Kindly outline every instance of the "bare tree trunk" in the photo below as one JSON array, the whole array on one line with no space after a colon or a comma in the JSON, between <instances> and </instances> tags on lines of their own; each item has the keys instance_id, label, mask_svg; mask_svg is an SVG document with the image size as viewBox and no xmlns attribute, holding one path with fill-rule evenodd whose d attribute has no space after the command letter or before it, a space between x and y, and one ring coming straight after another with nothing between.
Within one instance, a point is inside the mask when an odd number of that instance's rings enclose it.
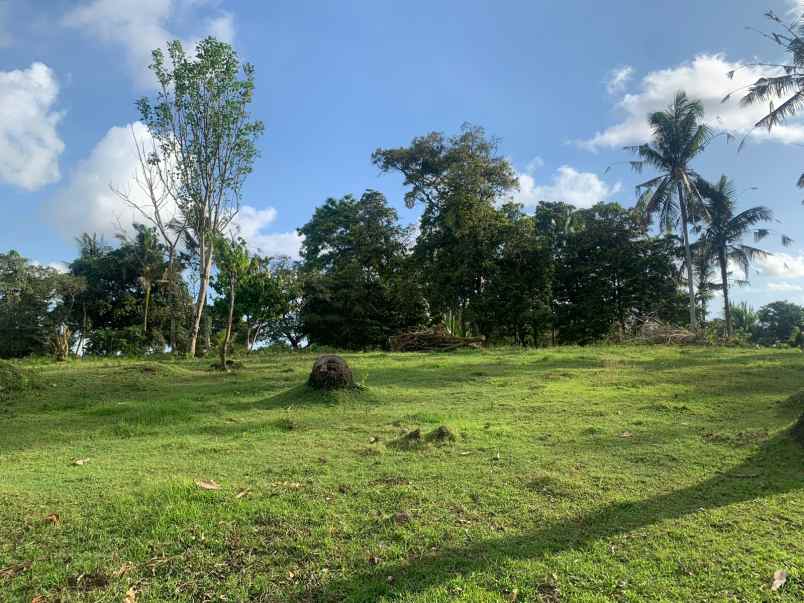
<instances>
[{"instance_id":1,"label":"bare tree trunk","mask_svg":"<svg viewBox=\"0 0 804 603\"><path fill-rule=\"evenodd\" d=\"M726 334L727 338L732 337L733 333L732 320L729 296L728 279L727 262L725 254L722 249L719 252L719 259L723 291L724 311L724 317L726 325Z\"/></svg>"},{"instance_id":2,"label":"bare tree trunk","mask_svg":"<svg viewBox=\"0 0 804 603\"><path fill-rule=\"evenodd\" d=\"M231 339L234 313L235 297L235 279L230 277L229 308L226 333L222 343L220 352L221 364L221 370L227 370L227 354Z\"/></svg>"},{"instance_id":3,"label":"bare tree trunk","mask_svg":"<svg viewBox=\"0 0 804 603\"><path fill-rule=\"evenodd\" d=\"M205 307L210 277L213 257L212 251L210 248L207 258L202 267L202 271L199 291L193 311L193 320L188 353L191 357L195 357L198 337L200 330L202 316Z\"/></svg>"},{"instance_id":4,"label":"bare tree trunk","mask_svg":"<svg viewBox=\"0 0 804 603\"><path fill-rule=\"evenodd\" d=\"M686 260L688 282L689 302L690 322L691 330L698 332L698 326L693 275L692 255L689 241L688 224L688 216L686 202L683 193L683 188L680 182L677 183L682 223L683 238Z\"/></svg>"},{"instance_id":5,"label":"bare tree trunk","mask_svg":"<svg viewBox=\"0 0 804 603\"><path fill-rule=\"evenodd\" d=\"M147 334L148 324L148 320L149 308L151 296L151 285L148 285L145 289L144 317L143 318L143 334Z\"/></svg>"}]
</instances>

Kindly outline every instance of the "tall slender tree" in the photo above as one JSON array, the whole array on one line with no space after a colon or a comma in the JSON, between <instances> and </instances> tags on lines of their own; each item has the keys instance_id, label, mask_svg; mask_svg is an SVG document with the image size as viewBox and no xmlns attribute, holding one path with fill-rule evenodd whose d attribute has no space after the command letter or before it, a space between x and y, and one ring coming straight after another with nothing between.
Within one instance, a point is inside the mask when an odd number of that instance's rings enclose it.
<instances>
[{"instance_id":1,"label":"tall slender tree","mask_svg":"<svg viewBox=\"0 0 804 603\"><path fill-rule=\"evenodd\" d=\"M723 174L717 183L712 184L702 180L698 181L697 186L702 196L707 218L707 225L700 236L701 252L707 263L713 263L719 268L724 306L724 314L727 336L731 337L734 333L729 292L729 274L728 265L731 261L739 266L748 281L750 262L759 257L767 256L769 252L741 242L746 235L752 234L755 242L761 241L771 232L767 229L757 228L758 224L772 220L773 216L771 210L763 206L753 207L736 214L736 193L734 184ZM782 244L788 245L790 240L782 234Z\"/></svg>"},{"instance_id":2,"label":"tall slender tree","mask_svg":"<svg viewBox=\"0 0 804 603\"><path fill-rule=\"evenodd\" d=\"M188 354L195 355L213 265L214 241L225 233L238 212L241 189L257 155L256 140L263 130L263 123L252 119L248 109L254 90L254 67L247 63L241 64L235 50L228 44L209 37L197 44L195 57L187 56L179 40L168 44L167 55L158 49L154 51L152 69L160 86L154 99L143 98L137 103L141 116L155 142L148 161L159 168L159 180L179 209L187 238L192 238L198 257L198 291L194 306Z\"/></svg>"},{"instance_id":3,"label":"tall slender tree","mask_svg":"<svg viewBox=\"0 0 804 603\"><path fill-rule=\"evenodd\" d=\"M696 217L700 204L700 195L696 187L699 176L689 164L703 152L713 137L712 129L701 122L703 115L703 105L698 101L689 99L684 92L679 91L668 109L649 115L649 121L653 134L653 140L649 143L626 148L636 154L639 159L630 163L638 173L647 165L659 171L659 175L636 186L641 193L640 206L649 220L657 216L661 228L668 232L680 226L685 253L689 302L690 327L696 331L698 326L692 254L690 239L690 224Z\"/></svg>"}]
</instances>

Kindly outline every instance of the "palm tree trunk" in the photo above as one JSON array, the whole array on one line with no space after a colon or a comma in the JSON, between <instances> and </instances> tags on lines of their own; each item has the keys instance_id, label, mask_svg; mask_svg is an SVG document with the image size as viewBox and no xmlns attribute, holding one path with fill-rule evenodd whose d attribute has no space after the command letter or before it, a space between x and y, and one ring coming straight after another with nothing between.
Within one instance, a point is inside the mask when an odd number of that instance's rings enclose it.
<instances>
[{"instance_id":1,"label":"palm tree trunk","mask_svg":"<svg viewBox=\"0 0 804 603\"><path fill-rule=\"evenodd\" d=\"M689 241L687 208L682 185L679 181L677 184L682 223L683 240L686 259L689 299L690 325L692 330L697 332L698 326L693 275L692 255Z\"/></svg>"},{"instance_id":2,"label":"palm tree trunk","mask_svg":"<svg viewBox=\"0 0 804 603\"><path fill-rule=\"evenodd\" d=\"M721 248L719 252L719 260L723 290L724 312L724 316L726 327L726 335L728 338L732 337L733 331L728 285L727 260L724 252Z\"/></svg>"}]
</instances>

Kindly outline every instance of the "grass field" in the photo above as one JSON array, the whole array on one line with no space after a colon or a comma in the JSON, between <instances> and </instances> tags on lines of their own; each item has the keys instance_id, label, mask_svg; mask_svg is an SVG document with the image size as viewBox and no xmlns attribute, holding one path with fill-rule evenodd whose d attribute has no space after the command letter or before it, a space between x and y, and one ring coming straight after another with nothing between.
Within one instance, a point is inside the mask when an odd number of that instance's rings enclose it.
<instances>
[{"instance_id":1,"label":"grass field","mask_svg":"<svg viewBox=\"0 0 804 603\"><path fill-rule=\"evenodd\" d=\"M804 601L804 449L790 438L789 429L804 407L804 355L797 351L642 347L595 347L527 351L505 350L443 354L346 354L364 388L356 392L322 396L303 386L314 357L308 354L266 354L247 358L243 370L225 375L208 370L210 361L85 360L62 365L33 361L20 364L36 374L37 387L0 402L0 602L15 601L151 601ZM427 437L442 424L456 436L452 443ZM772 575L781 568L789 574L779 592L770 592ZM420 427L424 439L404 444L399 436ZM220 490L200 488L198 480L215 480Z\"/></svg>"}]
</instances>

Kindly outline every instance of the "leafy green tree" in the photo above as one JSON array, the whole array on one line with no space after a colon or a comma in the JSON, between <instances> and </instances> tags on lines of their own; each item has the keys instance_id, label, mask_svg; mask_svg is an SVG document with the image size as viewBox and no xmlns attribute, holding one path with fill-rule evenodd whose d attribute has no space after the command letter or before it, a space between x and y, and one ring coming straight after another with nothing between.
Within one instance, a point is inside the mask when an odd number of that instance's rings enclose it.
<instances>
[{"instance_id":1,"label":"leafy green tree","mask_svg":"<svg viewBox=\"0 0 804 603\"><path fill-rule=\"evenodd\" d=\"M747 106L762 102L769 102L769 112L754 126L758 128L767 128L769 132L773 127L798 114L804 107L804 15L799 14L794 25L789 25L772 11L768 11L765 15L777 30L764 36L773 42L789 55L789 58L781 63L758 64L773 70L773 74L761 77L749 87L748 91L741 100L742 104ZM798 187L804 187L804 173L798 180ZM730 94L724 100L729 99Z\"/></svg>"},{"instance_id":2,"label":"leafy green tree","mask_svg":"<svg viewBox=\"0 0 804 603\"><path fill-rule=\"evenodd\" d=\"M276 304L272 309L271 317L266 322L265 335L272 342L288 342L294 350L298 350L304 338L304 334L302 318L303 298L303 276L297 263L290 261L286 258L281 258L271 263L271 279L275 296L273 300Z\"/></svg>"},{"instance_id":3,"label":"leafy green tree","mask_svg":"<svg viewBox=\"0 0 804 603\"><path fill-rule=\"evenodd\" d=\"M561 254L555 281L555 293L559 338L559 342L587 344L608 336L614 328L623 336L630 322L649 317L674 322L678 319L680 302L675 264L674 243L671 238L651 238L646 236L638 213L613 204L597 204L591 209L577 211L578 228L569 234Z\"/></svg>"},{"instance_id":4,"label":"leafy green tree","mask_svg":"<svg viewBox=\"0 0 804 603\"><path fill-rule=\"evenodd\" d=\"M135 236L120 238L118 247L113 248L94 236L84 235L79 239L80 255L70 265L71 274L82 278L87 287L78 295L70 320L71 328L80 332L80 347L85 353L102 355L118 353L136 354L151 351L162 351L167 343L163 334L174 326L173 321L178 316L180 323L188 324L191 305L189 293L185 282L165 283L164 275L170 272L165 247L154 234L153 229L135 224Z\"/></svg>"},{"instance_id":5,"label":"leafy green tree","mask_svg":"<svg viewBox=\"0 0 804 603\"><path fill-rule=\"evenodd\" d=\"M179 209L182 224L198 256L198 293L194 305L188 353L195 355L213 265L214 241L225 233L238 211L242 187L257 154L256 140L263 130L263 123L252 119L248 110L254 92L254 67L247 63L241 64L233 47L208 36L197 45L194 57L187 56L179 40L168 44L167 57L160 48L154 51L152 69L160 85L155 99L142 98L138 103L140 115L156 143L149 159L150 164L159 168L159 179Z\"/></svg>"},{"instance_id":6,"label":"leafy green tree","mask_svg":"<svg viewBox=\"0 0 804 603\"><path fill-rule=\"evenodd\" d=\"M0 254L0 357L8 358L47 353L55 337L62 336L67 349L62 352L68 354L72 341L66 325L66 320L83 286L82 280L58 272L54 269L33 264L16 252L12 250L5 254Z\"/></svg>"},{"instance_id":7,"label":"leafy green tree","mask_svg":"<svg viewBox=\"0 0 804 603\"><path fill-rule=\"evenodd\" d=\"M220 368L225 371L228 366L227 356L231 344L235 317L235 305L238 288L255 268L245 240L220 236L215 241L214 249L216 257L216 264L218 271L216 277L217 286L214 287L220 292L224 291L227 298L227 311L225 327L219 350L220 358Z\"/></svg>"},{"instance_id":8,"label":"leafy green tree","mask_svg":"<svg viewBox=\"0 0 804 603\"><path fill-rule=\"evenodd\" d=\"M750 264L755 258L767 256L767 251L742 243L742 239L749 234L753 234L754 240L759 242L770 233L767 229L757 228L758 224L772 220L772 211L766 207L756 206L736 214L736 193L733 183L724 174L715 185L699 180L697 187L702 195L707 223L700 237L699 243L704 265L714 263L719 269L721 282L720 287L723 295L726 336L731 337L734 333L731 312L729 276L728 263L733 262L741 268L747 281L749 277ZM783 243L787 244L790 240L783 236Z\"/></svg>"},{"instance_id":9,"label":"leafy green tree","mask_svg":"<svg viewBox=\"0 0 804 603\"><path fill-rule=\"evenodd\" d=\"M484 278L484 286L469 308L471 321L477 325L478 331L489 339L505 339L521 345L538 344L551 325L551 296L554 265L548 240L538 229L535 217L525 214L521 205L508 202L499 209L501 219L497 237L498 243Z\"/></svg>"},{"instance_id":10,"label":"leafy green tree","mask_svg":"<svg viewBox=\"0 0 804 603\"><path fill-rule=\"evenodd\" d=\"M788 342L796 329L802 330L804 326L804 308L794 303L783 301L777 301L763 306L757 313L757 325L754 332L754 337L757 342L766 345Z\"/></svg>"},{"instance_id":11,"label":"leafy green tree","mask_svg":"<svg viewBox=\"0 0 804 603\"><path fill-rule=\"evenodd\" d=\"M384 172L396 171L404 176L406 206L412 207L419 203L424 206L414 253L424 284L432 318L456 317L462 331L470 330L468 307L483 288L484 276L494 256L500 217L494 204L517 186L516 174L507 160L497 155L497 142L488 138L482 128L464 125L460 133L448 138L436 132L414 139L409 146L395 149L377 149L372 156L372 161Z\"/></svg>"},{"instance_id":12,"label":"leafy green tree","mask_svg":"<svg viewBox=\"0 0 804 603\"><path fill-rule=\"evenodd\" d=\"M304 300L301 315L305 333L311 342L355 349L385 346L389 336L425 322L424 306L419 287L408 269L406 245L408 230L399 226L396 212L381 193L369 190L359 200L350 195L337 199L331 198L315 210L313 218L298 231L305 237L302 247L303 295Z\"/></svg>"},{"instance_id":13,"label":"leafy green tree","mask_svg":"<svg viewBox=\"0 0 804 603\"><path fill-rule=\"evenodd\" d=\"M692 255L689 230L699 211L700 195L696 186L699 176L689 164L704 151L713 137L711 129L701 122L703 115L703 106L699 101L689 100L684 92L678 92L673 102L667 110L650 114L649 120L653 133L653 142L629 148L640 158L630 163L634 169L641 172L644 167L649 166L659 171L659 175L638 185L637 190L642 192L640 206L648 218L657 218L661 229L669 233L679 225L684 246L689 300L689 317L691 329L697 330L697 309L693 269L694 263Z\"/></svg>"},{"instance_id":14,"label":"leafy green tree","mask_svg":"<svg viewBox=\"0 0 804 603\"><path fill-rule=\"evenodd\" d=\"M741 302L738 306L732 304L730 312L732 319L734 332L739 333L745 336L750 337L757 327L758 321L757 312L745 302Z\"/></svg>"}]
</instances>

